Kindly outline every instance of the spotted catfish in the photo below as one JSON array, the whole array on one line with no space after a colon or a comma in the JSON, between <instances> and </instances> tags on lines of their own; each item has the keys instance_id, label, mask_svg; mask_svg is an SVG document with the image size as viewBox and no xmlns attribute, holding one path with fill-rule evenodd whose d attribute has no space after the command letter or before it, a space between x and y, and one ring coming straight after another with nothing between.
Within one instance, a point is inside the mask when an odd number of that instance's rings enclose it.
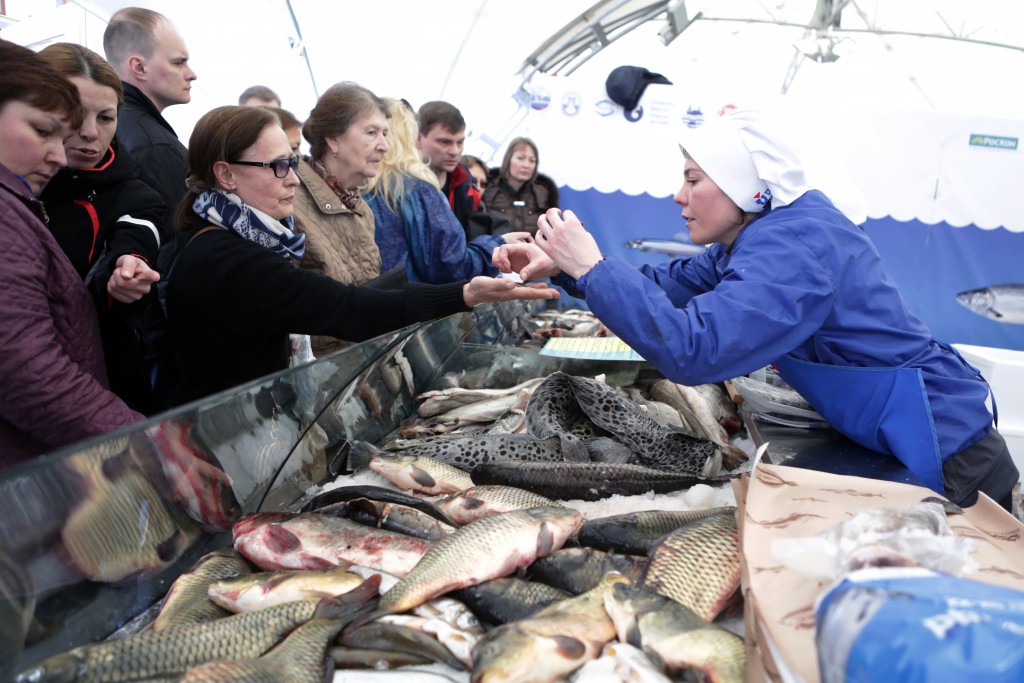
<instances>
[{"instance_id":1,"label":"spotted catfish","mask_svg":"<svg viewBox=\"0 0 1024 683\"><path fill-rule=\"evenodd\" d=\"M596 380L568 375L564 375L571 387L581 410L594 424L615 436L636 453L638 463L648 467L706 478L714 478L721 471L722 456L721 447L712 441L681 429L663 426L646 415L639 406L605 383Z\"/></svg>"},{"instance_id":2,"label":"spotted catfish","mask_svg":"<svg viewBox=\"0 0 1024 683\"><path fill-rule=\"evenodd\" d=\"M556 437L560 440L562 458L567 461L588 461L590 458L584 442L573 429L583 415L568 380L569 376L561 372L554 372L536 388L526 408L526 424L529 435L538 440Z\"/></svg>"}]
</instances>

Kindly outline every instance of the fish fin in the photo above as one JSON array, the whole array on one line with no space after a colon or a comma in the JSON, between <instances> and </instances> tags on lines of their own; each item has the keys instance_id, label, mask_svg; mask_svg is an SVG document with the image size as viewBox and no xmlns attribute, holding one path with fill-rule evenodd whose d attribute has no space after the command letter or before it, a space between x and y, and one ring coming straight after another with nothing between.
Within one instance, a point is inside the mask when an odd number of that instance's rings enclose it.
<instances>
[{"instance_id":1,"label":"fish fin","mask_svg":"<svg viewBox=\"0 0 1024 683\"><path fill-rule=\"evenodd\" d=\"M128 452L124 451L107 457L103 460L100 466L100 470L104 478L110 482L116 482L124 475L138 471L138 465Z\"/></svg>"},{"instance_id":2,"label":"fish fin","mask_svg":"<svg viewBox=\"0 0 1024 683\"><path fill-rule=\"evenodd\" d=\"M423 469L415 466L411 468L411 478L418 484L427 488L434 488L437 484L436 479Z\"/></svg>"},{"instance_id":3,"label":"fish fin","mask_svg":"<svg viewBox=\"0 0 1024 683\"><path fill-rule=\"evenodd\" d=\"M360 614L364 611L368 612L376 606L382 576L375 574L368 578L352 590L339 596L330 595L319 601L313 616L316 618L349 619Z\"/></svg>"},{"instance_id":4,"label":"fish fin","mask_svg":"<svg viewBox=\"0 0 1024 683\"><path fill-rule=\"evenodd\" d=\"M565 435L561 435L561 451L564 460L570 462L590 462L590 454L585 443L576 438L570 438Z\"/></svg>"},{"instance_id":5,"label":"fish fin","mask_svg":"<svg viewBox=\"0 0 1024 683\"><path fill-rule=\"evenodd\" d=\"M171 536L156 546L155 551L158 558L161 562L166 563L176 558L179 554L182 544L185 540L184 534L179 530Z\"/></svg>"},{"instance_id":6,"label":"fish fin","mask_svg":"<svg viewBox=\"0 0 1024 683\"><path fill-rule=\"evenodd\" d=\"M478 499L466 496L465 495L462 499L464 507L468 510L475 510L485 505L485 501Z\"/></svg>"},{"instance_id":7,"label":"fish fin","mask_svg":"<svg viewBox=\"0 0 1024 683\"><path fill-rule=\"evenodd\" d=\"M298 536L291 532L276 525L269 525L265 537L265 544L268 549L275 553L280 553L293 552L302 547L302 543Z\"/></svg>"},{"instance_id":8,"label":"fish fin","mask_svg":"<svg viewBox=\"0 0 1024 683\"><path fill-rule=\"evenodd\" d=\"M727 448L723 450L722 461L722 467L728 470L732 470L748 460L747 454L740 448L734 445L730 444Z\"/></svg>"},{"instance_id":9,"label":"fish fin","mask_svg":"<svg viewBox=\"0 0 1024 683\"><path fill-rule=\"evenodd\" d=\"M540 527L537 538L536 555L537 558L545 557L551 553L554 548L555 542L554 532L546 521Z\"/></svg>"},{"instance_id":10,"label":"fish fin","mask_svg":"<svg viewBox=\"0 0 1024 683\"><path fill-rule=\"evenodd\" d=\"M369 465L371 459L382 452L379 448L367 442L356 440L352 440L348 455L348 466L350 470L354 471L366 469Z\"/></svg>"},{"instance_id":11,"label":"fish fin","mask_svg":"<svg viewBox=\"0 0 1024 683\"><path fill-rule=\"evenodd\" d=\"M635 457L635 453L621 442L609 437L597 437L586 440L585 444L591 460L595 462L627 464L631 462Z\"/></svg>"},{"instance_id":12,"label":"fish fin","mask_svg":"<svg viewBox=\"0 0 1024 683\"><path fill-rule=\"evenodd\" d=\"M572 660L577 660L584 656L586 652L586 647L583 642L576 638L562 635L549 636L556 642L558 653Z\"/></svg>"}]
</instances>

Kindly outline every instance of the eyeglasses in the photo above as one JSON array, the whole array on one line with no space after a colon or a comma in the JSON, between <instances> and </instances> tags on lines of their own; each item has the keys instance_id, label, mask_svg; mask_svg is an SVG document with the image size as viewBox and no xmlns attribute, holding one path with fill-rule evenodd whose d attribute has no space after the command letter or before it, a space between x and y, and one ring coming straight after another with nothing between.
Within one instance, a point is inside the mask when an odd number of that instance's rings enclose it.
<instances>
[{"instance_id":1,"label":"eyeglasses","mask_svg":"<svg viewBox=\"0 0 1024 683\"><path fill-rule=\"evenodd\" d=\"M269 162L245 161L233 161L227 163L259 167L268 167L272 169L276 177L282 179L286 177L289 170L297 171L299 160L299 155L292 155L289 157L284 157L273 160Z\"/></svg>"}]
</instances>

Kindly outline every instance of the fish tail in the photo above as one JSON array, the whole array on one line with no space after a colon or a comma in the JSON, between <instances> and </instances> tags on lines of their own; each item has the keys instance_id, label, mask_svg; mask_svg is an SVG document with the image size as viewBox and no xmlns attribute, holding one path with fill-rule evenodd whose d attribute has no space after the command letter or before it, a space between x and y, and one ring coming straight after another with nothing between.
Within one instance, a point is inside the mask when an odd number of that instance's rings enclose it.
<instances>
[{"instance_id":1,"label":"fish tail","mask_svg":"<svg viewBox=\"0 0 1024 683\"><path fill-rule=\"evenodd\" d=\"M377 597L381 580L380 575L373 575L352 590L340 596L329 596L322 599L318 604L314 613L313 618L320 618L350 621L376 607L378 602Z\"/></svg>"},{"instance_id":2,"label":"fish tail","mask_svg":"<svg viewBox=\"0 0 1024 683\"><path fill-rule=\"evenodd\" d=\"M372 458L382 453L381 449L369 443L363 441L355 440L351 442L348 454L348 469L354 472L368 468L370 462Z\"/></svg>"}]
</instances>

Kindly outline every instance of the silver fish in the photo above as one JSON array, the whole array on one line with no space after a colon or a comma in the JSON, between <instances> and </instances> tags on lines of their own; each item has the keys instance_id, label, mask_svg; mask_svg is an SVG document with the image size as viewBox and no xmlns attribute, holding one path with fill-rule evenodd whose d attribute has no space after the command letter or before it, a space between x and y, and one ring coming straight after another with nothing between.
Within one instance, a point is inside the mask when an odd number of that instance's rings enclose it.
<instances>
[{"instance_id":1,"label":"silver fish","mask_svg":"<svg viewBox=\"0 0 1024 683\"><path fill-rule=\"evenodd\" d=\"M984 288L965 291L957 294L956 298L959 303L973 312L998 322L1018 324L1024 324L1024 284L1008 284L1004 285L994 285Z\"/></svg>"},{"instance_id":2,"label":"silver fish","mask_svg":"<svg viewBox=\"0 0 1024 683\"><path fill-rule=\"evenodd\" d=\"M369 468L385 477L397 486L405 490L430 495L440 495L459 492L473 486L472 480L465 471L426 456L413 454L408 452L394 454L383 451L360 441L354 441L350 457L356 457L357 448L369 449L373 454L369 463Z\"/></svg>"},{"instance_id":3,"label":"silver fish","mask_svg":"<svg viewBox=\"0 0 1024 683\"><path fill-rule=\"evenodd\" d=\"M532 389L542 382L544 378L535 378L511 387L502 389L470 389L459 387L425 392L416 397L421 403L417 411L418 417L427 418L447 412L455 408L491 398L510 396L518 396L523 389Z\"/></svg>"}]
</instances>

